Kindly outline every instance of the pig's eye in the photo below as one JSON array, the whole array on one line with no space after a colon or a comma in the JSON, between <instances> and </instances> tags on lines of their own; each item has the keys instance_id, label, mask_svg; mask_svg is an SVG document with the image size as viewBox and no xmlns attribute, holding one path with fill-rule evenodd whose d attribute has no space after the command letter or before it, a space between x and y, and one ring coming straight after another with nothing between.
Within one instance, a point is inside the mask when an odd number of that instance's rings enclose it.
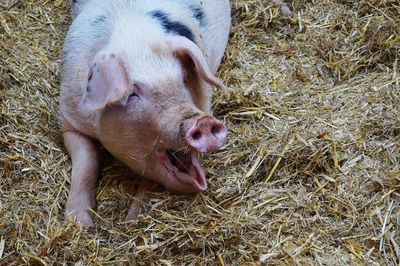
<instances>
[{"instance_id":1,"label":"pig's eye","mask_svg":"<svg viewBox=\"0 0 400 266\"><path fill-rule=\"evenodd\" d=\"M137 103L138 103L140 98L137 94L138 93L134 92L128 97L127 104L127 105L131 107L135 107Z\"/></svg>"},{"instance_id":2,"label":"pig's eye","mask_svg":"<svg viewBox=\"0 0 400 266\"><path fill-rule=\"evenodd\" d=\"M141 87L140 87L136 84L133 85L134 89L134 90L130 96L129 95L128 101L136 100L140 99L140 95L139 97L141 91Z\"/></svg>"},{"instance_id":3,"label":"pig's eye","mask_svg":"<svg viewBox=\"0 0 400 266\"><path fill-rule=\"evenodd\" d=\"M129 96L128 100L136 100L134 99L139 98L139 96L134 92Z\"/></svg>"}]
</instances>

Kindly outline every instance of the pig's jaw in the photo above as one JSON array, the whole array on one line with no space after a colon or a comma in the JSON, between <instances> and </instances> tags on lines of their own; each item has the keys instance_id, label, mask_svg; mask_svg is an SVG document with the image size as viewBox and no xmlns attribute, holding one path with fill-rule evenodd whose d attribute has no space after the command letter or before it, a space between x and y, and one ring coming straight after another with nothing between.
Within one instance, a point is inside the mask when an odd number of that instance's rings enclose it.
<instances>
[{"instance_id":1,"label":"pig's jaw","mask_svg":"<svg viewBox=\"0 0 400 266\"><path fill-rule=\"evenodd\" d=\"M159 152L157 157L165 168L169 178L173 178L174 179L185 186L189 186L191 187L189 192L204 191L207 189L207 184L205 174L199 161L197 157L197 153L191 151L187 152L179 151L173 151L165 149L161 153ZM178 191L185 192L178 188L177 188Z\"/></svg>"}]
</instances>

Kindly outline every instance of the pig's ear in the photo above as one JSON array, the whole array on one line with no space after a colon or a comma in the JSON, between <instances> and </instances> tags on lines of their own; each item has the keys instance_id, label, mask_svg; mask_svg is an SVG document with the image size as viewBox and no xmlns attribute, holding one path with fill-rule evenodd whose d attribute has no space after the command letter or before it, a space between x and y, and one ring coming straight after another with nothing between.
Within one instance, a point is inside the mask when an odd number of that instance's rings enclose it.
<instances>
[{"instance_id":1,"label":"pig's ear","mask_svg":"<svg viewBox=\"0 0 400 266\"><path fill-rule=\"evenodd\" d=\"M199 77L211 85L223 90L225 87L221 81L216 77L212 74L202 53L196 44L186 38L180 36L176 36L170 39L170 44L173 51L177 57L182 58L189 56L194 65L196 69L196 73L200 76Z\"/></svg>"},{"instance_id":2,"label":"pig's ear","mask_svg":"<svg viewBox=\"0 0 400 266\"><path fill-rule=\"evenodd\" d=\"M101 109L107 105L120 102L122 103L129 95L130 85L131 83L129 77L128 71L121 56L111 53L104 53L102 52L95 56L94 62L90 68L88 75L88 82L83 98L83 105L85 109L93 111Z\"/></svg>"}]
</instances>

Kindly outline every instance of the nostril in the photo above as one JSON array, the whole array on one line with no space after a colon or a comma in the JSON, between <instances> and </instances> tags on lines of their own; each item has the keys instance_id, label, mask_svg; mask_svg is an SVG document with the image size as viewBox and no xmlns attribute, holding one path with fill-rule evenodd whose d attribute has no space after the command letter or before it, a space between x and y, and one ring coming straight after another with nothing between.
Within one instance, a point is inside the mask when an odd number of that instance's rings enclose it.
<instances>
[{"instance_id":1,"label":"nostril","mask_svg":"<svg viewBox=\"0 0 400 266\"><path fill-rule=\"evenodd\" d=\"M212 135L216 136L219 132L220 133L221 128L218 126L213 126L211 129L211 131Z\"/></svg>"},{"instance_id":2,"label":"nostril","mask_svg":"<svg viewBox=\"0 0 400 266\"><path fill-rule=\"evenodd\" d=\"M195 140L199 140L201 138L202 134L198 131L196 131L192 136L193 139Z\"/></svg>"}]
</instances>

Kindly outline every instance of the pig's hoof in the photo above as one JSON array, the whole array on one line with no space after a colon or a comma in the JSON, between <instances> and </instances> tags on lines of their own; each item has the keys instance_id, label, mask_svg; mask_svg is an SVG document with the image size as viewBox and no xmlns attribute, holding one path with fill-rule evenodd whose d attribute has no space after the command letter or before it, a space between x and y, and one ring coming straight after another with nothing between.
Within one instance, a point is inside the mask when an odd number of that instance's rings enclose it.
<instances>
[{"instance_id":1,"label":"pig's hoof","mask_svg":"<svg viewBox=\"0 0 400 266\"><path fill-rule=\"evenodd\" d=\"M281 6L280 11L283 16L290 17L293 15L292 11L286 6Z\"/></svg>"},{"instance_id":2,"label":"pig's hoof","mask_svg":"<svg viewBox=\"0 0 400 266\"><path fill-rule=\"evenodd\" d=\"M92 226L93 224L92 218L88 210L80 208L75 208L67 207L66 214L66 218L67 222L70 218L71 219L77 222L81 225L86 226Z\"/></svg>"},{"instance_id":3,"label":"pig's hoof","mask_svg":"<svg viewBox=\"0 0 400 266\"><path fill-rule=\"evenodd\" d=\"M138 217L142 210L141 204L135 201L131 203L131 205L127 215L125 221L128 226L131 225L133 225L137 223Z\"/></svg>"},{"instance_id":4,"label":"pig's hoof","mask_svg":"<svg viewBox=\"0 0 400 266\"><path fill-rule=\"evenodd\" d=\"M291 17L293 14L291 10L288 7L285 2L286 1L280 0L270 0L271 3L277 5L279 8L280 6L280 13L282 16Z\"/></svg>"},{"instance_id":5,"label":"pig's hoof","mask_svg":"<svg viewBox=\"0 0 400 266\"><path fill-rule=\"evenodd\" d=\"M127 224L132 225L136 223L139 215L140 213L140 208L133 210L131 208L127 215L125 220Z\"/></svg>"}]
</instances>

